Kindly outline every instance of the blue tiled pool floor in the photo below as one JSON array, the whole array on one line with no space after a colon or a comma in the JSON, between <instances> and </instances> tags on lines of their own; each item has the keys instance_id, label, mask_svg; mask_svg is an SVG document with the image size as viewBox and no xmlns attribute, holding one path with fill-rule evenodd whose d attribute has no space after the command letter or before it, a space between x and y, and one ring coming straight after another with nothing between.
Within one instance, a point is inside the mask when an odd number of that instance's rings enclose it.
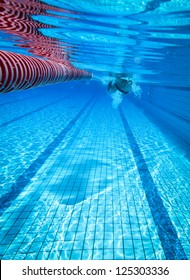
<instances>
[{"instance_id":1,"label":"blue tiled pool floor","mask_svg":"<svg viewBox=\"0 0 190 280\"><path fill-rule=\"evenodd\" d=\"M4 181L12 180L12 188L7 185L7 189L2 192L0 246L1 259L54 259L58 260L81 259L107 260L112 259L190 259L190 224L190 210L189 178L188 174L190 164L182 151L170 140L137 108L126 98L119 110L112 109L110 97L104 95L95 96L89 94L86 98L78 103L68 97L67 104L64 100L52 105L57 107L57 111L49 108L47 112L42 113L36 109L34 122L43 121L44 129L33 138L47 137L34 156L32 151L38 144L37 139L34 146L30 151L28 136L23 158L27 162L14 173L14 178L6 177ZM28 115L11 123L2 129L13 129L5 133L15 134L15 124L22 134L26 123L26 128L30 120ZM58 118L56 131L51 127L47 128L50 114L54 120ZM26 159L26 151L33 154L31 162ZM18 128L18 122L22 122L20 128ZM65 110L60 106L65 106Z\"/></svg>"}]
</instances>

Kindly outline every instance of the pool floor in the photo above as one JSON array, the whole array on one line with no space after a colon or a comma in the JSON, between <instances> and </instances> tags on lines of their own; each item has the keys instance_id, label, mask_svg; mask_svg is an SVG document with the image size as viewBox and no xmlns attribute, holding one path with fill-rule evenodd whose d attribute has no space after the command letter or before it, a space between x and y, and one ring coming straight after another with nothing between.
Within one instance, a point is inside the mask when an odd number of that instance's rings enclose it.
<instances>
[{"instance_id":1,"label":"pool floor","mask_svg":"<svg viewBox=\"0 0 190 280\"><path fill-rule=\"evenodd\" d=\"M24 95L8 95L1 100L1 127L2 183L1 208L0 255L1 259L76 260L85 259L102 260L109 260L136 259L141 260L190 259L190 211L189 172L190 164L185 153L174 141L166 135L137 107L126 97L118 109L113 109L110 97L106 94L90 92L83 94L67 92L61 95L57 92L52 93L49 89L43 94L38 91Z\"/></svg>"}]
</instances>

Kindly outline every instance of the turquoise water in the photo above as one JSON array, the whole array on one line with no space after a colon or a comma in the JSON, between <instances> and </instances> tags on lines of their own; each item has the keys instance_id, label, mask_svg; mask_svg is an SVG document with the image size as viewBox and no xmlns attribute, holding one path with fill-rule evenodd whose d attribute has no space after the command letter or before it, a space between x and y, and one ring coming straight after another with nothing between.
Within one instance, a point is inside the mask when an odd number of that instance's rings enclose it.
<instances>
[{"instance_id":1,"label":"turquoise water","mask_svg":"<svg viewBox=\"0 0 190 280\"><path fill-rule=\"evenodd\" d=\"M0 259L35 259L70 260L87 259L100 260L145 259L149 260L180 259L190 259L190 216L189 173L190 169L189 154L189 130L182 136L178 132L179 120L166 124L163 119L171 120L170 111L185 121L185 128L189 128L189 47L189 1L132 1L97 1L56 1L42 1L63 9L64 12L49 8L48 14L32 15L33 20L54 26L38 29L45 38L55 38L74 66L93 72L93 79L88 81L76 81L0 95L0 123L1 131L0 152L1 186L0 209ZM107 82L110 78L110 72L130 74L133 80L133 88L117 108L113 108L113 101L106 89ZM26 47L33 39L21 36L21 33L11 34L2 28L0 46L2 50L35 56L36 48ZM173 96L172 91L176 97L176 103L164 100L164 96ZM152 106L157 103L157 108L147 109L147 98L151 99ZM183 111L176 110L182 105Z\"/></svg>"}]
</instances>

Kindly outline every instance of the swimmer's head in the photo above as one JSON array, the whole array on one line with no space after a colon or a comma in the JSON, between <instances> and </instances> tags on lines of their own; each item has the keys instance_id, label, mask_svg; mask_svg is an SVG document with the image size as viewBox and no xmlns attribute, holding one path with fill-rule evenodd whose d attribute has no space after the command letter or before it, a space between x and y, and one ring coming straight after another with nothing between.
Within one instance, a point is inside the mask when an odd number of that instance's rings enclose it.
<instances>
[{"instance_id":1,"label":"swimmer's head","mask_svg":"<svg viewBox=\"0 0 190 280\"><path fill-rule=\"evenodd\" d=\"M118 90L124 94L126 94L131 90L132 82L131 80L127 80L122 78L116 78L115 85Z\"/></svg>"}]
</instances>

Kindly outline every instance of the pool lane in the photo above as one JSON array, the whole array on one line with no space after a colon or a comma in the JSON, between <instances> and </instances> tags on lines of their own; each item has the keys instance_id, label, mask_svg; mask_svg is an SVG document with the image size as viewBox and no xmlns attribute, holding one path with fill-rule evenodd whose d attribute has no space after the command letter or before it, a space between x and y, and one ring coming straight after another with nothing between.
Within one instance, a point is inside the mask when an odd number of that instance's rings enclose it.
<instances>
[{"instance_id":1,"label":"pool lane","mask_svg":"<svg viewBox=\"0 0 190 280\"><path fill-rule=\"evenodd\" d=\"M94 95L78 113L56 137L47 147L30 166L18 177L16 181L12 186L9 192L8 192L0 198L0 214L2 214L5 210L20 193L23 189L30 181L47 159L56 148L63 140L69 131L71 130L82 115L88 108L93 101L94 99ZM51 104L44 106L46 107L51 105ZM60 100L57 101L53 103L56 103L60 101ZM38 111L39 109L35 110Z\"/></svg>"},{"instance_id":2,"label":"pool lane","mask_svg":"<svg viewBox=\"0 0 190 280\"><path fill-rule=\"evenodd\" d=\"M0 123L0 128L4 127L17 121L28 116L32 116L31 115L40 111L46 108L48 108L48 107L60 102L61 101L67 98L68 97L63 97L65 98L61 98L46 105L39 107L39 108L24 114L18 117L16 117L12 119L1 124Z\"/></svg>"},{"instance_id":3,"label":"pool lane","mask_svg":"<svg viewBox=\"0 0 190 280\"><path fill-rule=\"evenodd\" d=\"M159 190L161 185L164 181L158 184L154 176L154 154L161 153L160 159L163 159L163 147L168 140L163 136L159 138L159 130L151 123L136 109L127 102L125 109L114 110L111 106L111 100L104 95L99 94L97 102L92 100L86 109L84 105L89 103L91 97L85 98L86 102L82 102L75 112L61 129L37 158L20 177L20 181L11 195L13 199L5 206L1 220L2 230L0 234L0 255L2 259L97 259L184 259L189 258L188 251L188 242L184 236L177 238L176 229L178 234L182 228L177 226L172 217L167 206L172 207L172 213L177 209L175 204L164 204L165 194L171 196L169 188L166 183L163 188L164 194ZM147 128L151 140L148 144L144 133ZM161 146L154 145L155 140L161 140ZM164 174L160 174L160 180L163 180ZM151 146L154 153L148 150ZM183 191L179 194L184 197ZM69 113L68 108L65 114Z\"/></svg>"},{"instance_id":4,"label":"pool lane","mask_svg":"<svg viewBox=\"0 0 190 280\"><path fill-rule=\"evenodd\" d=\"M177 233L171 221L167 211L156 187L153 180L146 163L140 150L137 142L134 136L126 118L120 106L119 110L120 116L122 120L129 143L134 157L143 186L145 191L146 195L153 217L155 223L158 229L158 233L165 253L167 259L172 260L179 259L186 260L187 258L180 241L178 238Z\"/></svg>"}]
</instances>

